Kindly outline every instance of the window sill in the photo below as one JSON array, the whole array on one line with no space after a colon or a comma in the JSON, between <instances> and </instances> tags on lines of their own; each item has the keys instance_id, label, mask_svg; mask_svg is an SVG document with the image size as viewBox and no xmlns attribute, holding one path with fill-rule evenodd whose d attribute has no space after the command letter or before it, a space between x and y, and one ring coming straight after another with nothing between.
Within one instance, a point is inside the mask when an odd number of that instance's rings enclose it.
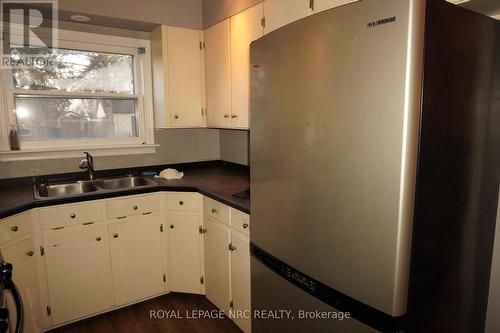
<instances>
[{"instance_id":1,"label":"window sill","mask_svg":"<svg viewBox=\"0 0 500 333\"><path fill-rule=\"evenodd\" d=\"M68 148L54 147L35 149L27 149L16 151L0 151L0 162L22 161L39 160L65 158L73 158L82 157L85 150L95 156L113 156L124 155L147 154L154 154L160 145L156 144L143 144L141 145L125 145L119 146L115 145L109 146L95 146L81 147L77 149L73 148L74 147Z\"/></svg>"}]
</instances>

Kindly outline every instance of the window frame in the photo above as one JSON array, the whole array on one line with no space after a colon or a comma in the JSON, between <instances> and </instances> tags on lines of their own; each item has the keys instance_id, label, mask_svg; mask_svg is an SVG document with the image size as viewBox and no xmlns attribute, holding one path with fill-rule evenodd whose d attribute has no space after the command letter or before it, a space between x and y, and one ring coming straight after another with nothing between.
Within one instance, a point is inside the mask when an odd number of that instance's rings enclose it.
<instances>
[{"instance_id":1,"label":"window frame","mask_svg":"<svg viewBox=\"0 0 500 333\"><path fill-rule=\"evenodd\" d=\"M154 145L154 128L152 94L151 49L149 40L83 32L64 30L58 30L58 48L109 53L128 54L133 55L133 65L134 93L96 93L52 91L37 91L21 89L14 89L12 78L12 71L8 69L0 69L0 130L2 134L0 138L0 160L23 159L22 152L26 152L32 155L29 159L44 158L44 152L50 151L52 156L60 150L66 156L70 150L80 153L84 150L91 150L97 155L122 155L126 153L136 153L140 151L139 147L149 148L147 154ZM27 141L21 142L21 151L10 151L9 134L10 126L17 125L15 110L15 95L67 97L73 98L84 97L119 99L134 99L136 106L138 137L132 138L103 139L99 138L88 138L64 140ZM8 158L1 156L10 153L14 154ZM134 148L127 152L126 147Z\"/></svg>"}]
</instances>

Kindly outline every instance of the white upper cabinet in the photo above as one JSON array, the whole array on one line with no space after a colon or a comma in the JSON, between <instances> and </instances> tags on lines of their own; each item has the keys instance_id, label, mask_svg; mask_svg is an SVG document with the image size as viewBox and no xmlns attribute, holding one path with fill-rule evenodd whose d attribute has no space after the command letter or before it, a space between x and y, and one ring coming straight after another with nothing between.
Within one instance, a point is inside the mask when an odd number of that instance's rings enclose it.
<instances>
[{"instance_id":1,"label":"white upper cabinet","mask_svg":"<svg viewBox=\"0 0 500 333\"><path fill-rule=\"evenodd\" d=\"M264 33L266 34L283 26L306 16L310 14L310 0L264 0L264 12L265 22Z\"/></svg>"},{"instance_id":2,"label":"white upper cabinet","mask_svg":"<svg viewBox=\"0 0 500 333\"><path fill-rule=\"evenodd\" d=\"M357 0L314 0L313 5L313 13L317 13L326 10L340 6L354 2L359 1Z\"/></svg>"},{"instance_id":3,"label":"white upper cabinet","mask_svg":"<svg viewBox=\"0 0 500 333\"><path fill-rule=\"evenodd\" d=\"M157 128L182 127L200 127L205 125L204 110L203 50L203 31L197 30L167 26L162 25L154 30L151 35L152 45L153 73L155 124Z\"/></svg>"},{"instance_id":4,"label":"white upper cabinet","mask_svg":"<svg viewBox=\"0 0 500 333\"><path fill-rule=\"evenodd\" d=\"M210 27L204 31L205 49L205 74L207 125L209 127L231 127L231 99L230 66L230 20L227 19L217 24Z\"/></svg>"},{"instance_id":5,"label":"white upper cabinet","mask_svg":"<svg viewBox=\"0 0 500 333\"><path fill-rule=\"evenodd\" d=\"M249 73L250 69L250 43L263 35L263 28L261 23L263 4L258 4L230 18L230 23L231 75L231 125L235 128L249 128L249 109L250 105L249 101L250 81Z\"/></svg>"}]
</instances>

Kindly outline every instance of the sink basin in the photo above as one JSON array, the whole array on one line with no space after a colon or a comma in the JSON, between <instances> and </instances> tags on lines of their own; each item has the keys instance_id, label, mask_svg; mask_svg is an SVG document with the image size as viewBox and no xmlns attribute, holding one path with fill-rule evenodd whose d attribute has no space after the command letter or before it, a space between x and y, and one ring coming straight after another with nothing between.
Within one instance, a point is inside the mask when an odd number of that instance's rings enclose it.
<instances>
[{"instance_id":1,"label":"sink basin","mask_svg":"<svg viewBox=\"0 0 500 333\"><path fill-rule=\"evenodd\" d=\"M96 180L95 183L97 186L105 190L122 189L133 188L145 186L154 185L155 183L150 179L143 177L122 177L124 178L108 179L104 179Z\"/></svg>"},{"instance_id":2,"label":"sink basin","mask_svg":"<svg viewBox=\"0 0 500 333\"><path fill-rule=\"evenodd\" d=\"M62 184L44 185L40 185L36 187L35 196L37 193L39 197L49 197L68 196L81 194L98 191L98 188L90 181L81 181L74 183Z\"/></svg>"},{"instance_id":3,"label":"sink basin","mask_svg":"<svg viewBox=\"0 0 500 333\"><path fill-rule=\"evenodd\" d=\"M121 177L123 178L105 179L101 179L81 181L63 184L37 184L34 188L34 195L36 199L67 196L71 196L100 191L127 189L131 189L139 187L155 185L153 180L143 177Z\"/></svg>"}]
</instances>

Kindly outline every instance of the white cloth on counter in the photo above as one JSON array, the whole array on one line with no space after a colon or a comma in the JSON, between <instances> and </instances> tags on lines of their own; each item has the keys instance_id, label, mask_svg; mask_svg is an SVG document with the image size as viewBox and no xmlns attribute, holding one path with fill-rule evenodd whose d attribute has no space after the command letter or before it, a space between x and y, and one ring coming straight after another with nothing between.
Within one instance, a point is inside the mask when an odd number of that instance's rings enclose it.
<instances>
[{"instance_id":1,"label":"white cloth on counter","mask_svg":"<svg viewBox=\"0 0 500 333\"><path fill-rule=\"evenodd\" d=\"M183 172L179 172L179 171L175 169L168 168L160 172L160 174L155 176L155 178L163 178L168 180L175 179L179 179L183 178L184 174Z\"/></svg>"}]
</instances>

